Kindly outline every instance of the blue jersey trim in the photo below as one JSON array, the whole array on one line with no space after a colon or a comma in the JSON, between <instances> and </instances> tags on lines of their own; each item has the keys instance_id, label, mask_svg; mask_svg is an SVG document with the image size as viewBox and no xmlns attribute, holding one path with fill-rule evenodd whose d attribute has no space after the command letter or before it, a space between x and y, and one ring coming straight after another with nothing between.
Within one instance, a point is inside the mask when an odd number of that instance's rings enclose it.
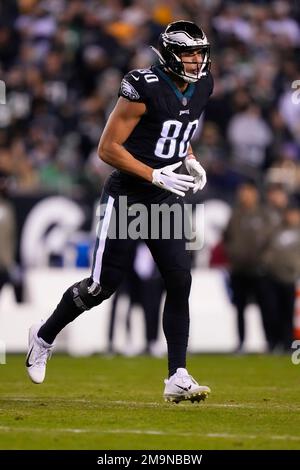
<instances>
[{"instance_id":1,"label":"blue jersey trim","mask_svg":"<svg viewBox=\"0 0 300 470\"><path fill-rule=\"evenodd\" d=\"M159 67L155 67L155 71L167 82L174 92L179 100L181 101L185 98L188 102L191 98L194 92L195 88L195 84L193 83L188 84L188 86L184 93L181 92L177 87L170 77L160 68Z\"/></svg>"}]
</instances>

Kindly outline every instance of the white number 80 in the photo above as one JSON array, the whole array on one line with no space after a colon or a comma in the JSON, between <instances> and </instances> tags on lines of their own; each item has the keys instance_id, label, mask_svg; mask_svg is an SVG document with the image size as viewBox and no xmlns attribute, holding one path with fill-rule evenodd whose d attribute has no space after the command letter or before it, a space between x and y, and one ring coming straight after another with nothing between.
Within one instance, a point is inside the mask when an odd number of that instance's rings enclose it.
<instances>
[{"instance_id":1,"label":"white number 80","mask_svg":"<svg viewBox=\"0 0 300 470\"><path fill-rule=\"evenodd\" d=\"M187 154L188 146L189 142L196 130L198 126L198 120L193 121L189 122L184 132L182 140L178 142L178 138L183 124L179 121L173 120L169 120L164 122L161 133L161 137L158 139L155 150L155 155L159 157L168 159L174 157L176 151L179 157L183 157Z\"/></svg>"}]
</instances>

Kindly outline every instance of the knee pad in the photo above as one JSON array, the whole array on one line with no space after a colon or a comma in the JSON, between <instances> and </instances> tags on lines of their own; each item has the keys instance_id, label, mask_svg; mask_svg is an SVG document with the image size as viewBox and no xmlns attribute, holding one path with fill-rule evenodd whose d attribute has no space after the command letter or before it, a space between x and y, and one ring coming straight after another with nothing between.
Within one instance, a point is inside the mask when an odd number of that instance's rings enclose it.
<instances>
[{"instance_id":1,"label":"knee pad","mask_svg":"<svg viewBox=\"0 0 300 470\"><path fill-rule=\"evenodd\" d=\"M111 296L114 292L113 290L100 286L100 284L96 283L90 278L86 278L80 282L75 284L72 287L72 291L73 301L78 308L82 311L90 310L93 307L98 305Z\"/></svg>"}]
</instances>

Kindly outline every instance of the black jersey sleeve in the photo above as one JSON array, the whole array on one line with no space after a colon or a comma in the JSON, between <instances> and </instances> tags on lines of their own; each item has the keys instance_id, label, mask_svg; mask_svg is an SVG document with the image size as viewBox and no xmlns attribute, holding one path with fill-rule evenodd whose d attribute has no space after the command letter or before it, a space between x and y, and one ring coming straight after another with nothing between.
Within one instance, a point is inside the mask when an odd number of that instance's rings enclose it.
<instances>
[{"instance_id":1,"label":"black jersey sleeve","mask_svg":"<svg viewBox=\"0 0 300 470\"><path fill-rule=\"evenodd\" d=\"M121 82L119 91L117 96L122 96L130 101L143 103L147 104L147 83L144 78L144 75L141 70L133 70L125 75Z\"/></svg>"}]
</instances>

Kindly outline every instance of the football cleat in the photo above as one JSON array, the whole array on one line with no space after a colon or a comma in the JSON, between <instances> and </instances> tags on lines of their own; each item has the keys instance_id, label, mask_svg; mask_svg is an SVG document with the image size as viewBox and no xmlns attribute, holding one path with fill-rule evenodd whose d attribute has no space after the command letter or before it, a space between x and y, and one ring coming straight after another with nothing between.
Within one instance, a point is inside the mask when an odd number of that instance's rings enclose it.
<instances>
[{"instance_id":1,"label":"football cleat","mask_svg":"<svg viewBox=\"0 0 300 470\"><path fill-rule=\"evenodd\" d=\"M174 374L168 379L164 379L165 387L163 396L165 401L178 403L182 401L188 400L192 402L199 402L206 399L208 395L211 391L209 387L205 386L199 385L188 372L185 368L178 368L175 374Z\"/></svg>"},{"instance_id":2,"label":"football cleat","mask_svg":"<svg viewBox=\"0 0 300 470\"><path fill-rule=\"evenodd\" d=\"M29 343L28 352L26 360L26 366L28 374L33 383L39 384L43 382L45 378L46 370L46 366L47 360L51 357L52 351L54 346L47 343L41 338L37 337L37 333L41 326L41 324L37 324L32 326L29 330Z\"/></svg>"}]
</instances>

